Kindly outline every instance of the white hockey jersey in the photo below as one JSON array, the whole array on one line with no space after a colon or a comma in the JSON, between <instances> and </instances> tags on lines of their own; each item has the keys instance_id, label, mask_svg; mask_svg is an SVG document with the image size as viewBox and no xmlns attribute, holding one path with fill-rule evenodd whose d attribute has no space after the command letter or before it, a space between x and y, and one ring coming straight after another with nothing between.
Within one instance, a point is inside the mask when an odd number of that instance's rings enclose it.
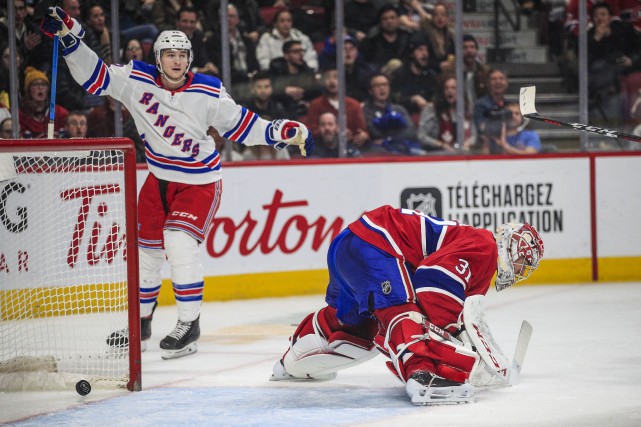
<instances>
[{"instance_id":1,"label":"white hockey jersey","mask_svg":"<svg viewBox=\"0 0 641 427\"><path fill-rule=\"evenodd\" d=\"M88 92L98 95L109 95L119 101L130 111L144 144L149 171L159 179L189 184L207 184L221 179L221 159L212 137L206 133L211 125L224 137L245 145L272 145L276 143L270 136L271 122L263 120L255 113L235 103L218 78L201 74L188 73L186 83L179 89L172 91L162 88L160 81L160 74L155 66L135 60L124 66L116 65L107 66L91 49L82 42L69 49L65 49L64 55L73 77Z\"/></svg>"}]
</instances>

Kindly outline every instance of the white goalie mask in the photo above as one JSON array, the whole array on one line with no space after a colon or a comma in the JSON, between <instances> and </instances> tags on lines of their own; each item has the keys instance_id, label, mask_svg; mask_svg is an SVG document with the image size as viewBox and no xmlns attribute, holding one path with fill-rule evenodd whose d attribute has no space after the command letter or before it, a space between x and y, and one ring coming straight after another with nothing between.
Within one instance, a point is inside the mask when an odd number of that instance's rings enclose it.
<instances>
[{"instance_id":1,"label":"white goalie mask","mask_svg":"<svg viewBox=\"0 0 641 427\"><path fill-rule=\"evenodd\" d=\"M154 54L157 68L162 75L166 77L161 65L160 59L163 50L167 50L171 49L176 50L187 50L189 54L188 64L186 70L189 70L193 59L193 54L192 45L185 33L175 30L163 31L158 37L153 46Z\"/></svg>"},{"instance_id":2,"label":"white goalie mask","mask_svg":"<svg viewBox=\"0 0 641 427\"><path fill-rule=\"evenodd\" d=\"M514 223L507 223L498 227L496 237L498 252L498 271L495 285L498 292L512 285L529 277L537 268L540 260L543 256L544 248L543 242L537 231L530 224Z\"/></svg>"}]
</instances>

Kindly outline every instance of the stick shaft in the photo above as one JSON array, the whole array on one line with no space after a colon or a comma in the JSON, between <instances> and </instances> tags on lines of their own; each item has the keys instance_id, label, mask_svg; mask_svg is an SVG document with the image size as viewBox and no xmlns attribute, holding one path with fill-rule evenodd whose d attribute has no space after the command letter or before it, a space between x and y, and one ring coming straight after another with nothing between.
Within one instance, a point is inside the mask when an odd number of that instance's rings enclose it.
<instances>
[{"instance_id":1,"label":"stick shaft","mask_svg":"<svg viewBox=\"0 0 641 427\"><path fill-rule=\"evenodd\" d=\"M48 132L47 139L53 139L55 126L55 117L56 95L57 69L58 57L59 37L54 35L53 46L52 71L51 76L50 101L49 115Z\"/></svg>"},{"instance_id":2,"label":"stick shaft","mask_svg":"<svg viewBox=\"0 0 641 427\"><path fill-rule=\"evenodd\" d=\"M641 143L641 137L636 135L632 135L595 126L577 123L567 122L556 119L545 117L538 113L535 103L536 86L527 86L520 89L519 101L520 107L523 117L533 120L542 122L559 127L564 127L576 130L593 133L603 136L621 139L634 142Z\"/></svg>"}]
</instances>

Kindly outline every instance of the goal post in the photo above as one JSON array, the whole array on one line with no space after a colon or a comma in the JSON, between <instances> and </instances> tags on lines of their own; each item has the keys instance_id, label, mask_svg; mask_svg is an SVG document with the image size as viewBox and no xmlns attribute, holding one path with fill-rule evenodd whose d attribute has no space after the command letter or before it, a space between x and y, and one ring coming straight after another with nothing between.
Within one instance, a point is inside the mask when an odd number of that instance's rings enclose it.
<instances>
[{"instance_id":1,"label":"goal post","mask_svg":"<svg viewBox=\"0 0 641 427\"><path fill-rule=\"evenodd\" d=\"M88 380L92 387L141 389L141 366L137 228L137 201L135 147L131 140L122 138L107 139L0 140L0 390L44 390L73 388L80 379ZM128 330L130 345L120 348L108 347L107 339L111 332Z\"/></svg>"}]
</instances>

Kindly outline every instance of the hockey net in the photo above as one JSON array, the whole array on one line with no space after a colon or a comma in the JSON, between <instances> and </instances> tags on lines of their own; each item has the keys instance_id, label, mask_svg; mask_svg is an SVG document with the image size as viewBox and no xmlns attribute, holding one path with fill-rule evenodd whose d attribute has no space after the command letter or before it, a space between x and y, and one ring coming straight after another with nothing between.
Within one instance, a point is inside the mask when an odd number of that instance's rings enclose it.
<instances>
[{"instance_id":1,"label":"hockey net","mask_svg":"<svg viewBox=\"0 0 641 427\"><path fill-rule=\"evenodd\" d=\"M125 139L81 140L0 140L0 390L47 390L73 388L79 380L85 379L94 387L140 389L139 307L138 303L135 156L134 143ZM110 348L105 341L111 332L128 329L130 345L119 349Z\"/></svg>"}]
</instances>

